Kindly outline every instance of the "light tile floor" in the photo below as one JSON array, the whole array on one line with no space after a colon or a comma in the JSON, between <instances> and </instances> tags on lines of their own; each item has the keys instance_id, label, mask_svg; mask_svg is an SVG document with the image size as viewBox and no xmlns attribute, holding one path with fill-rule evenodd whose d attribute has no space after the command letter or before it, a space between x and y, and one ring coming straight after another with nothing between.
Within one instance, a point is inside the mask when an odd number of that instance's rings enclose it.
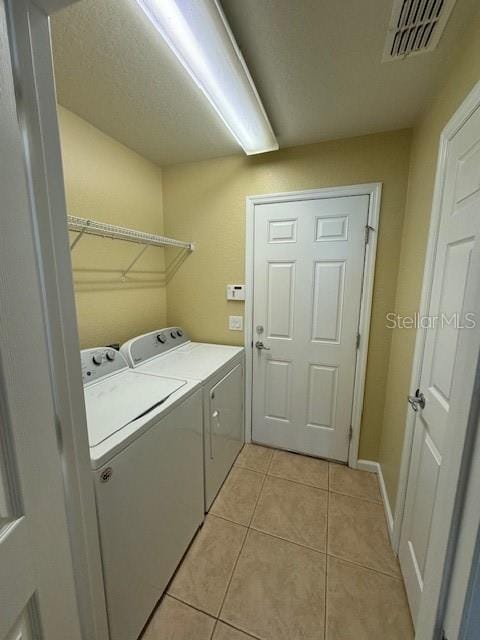
<instances>
[{"instance_id":1,"label":"light tile floor","mask_svg":"<svg viewBox=\"0 0 480 640\"><path fill-rule=\"evenodd\" d=\"M359 640L409 640L413 638L412 626L398 564L390 547L377 479L375 475L308 457L247 444L241 453L144 634L142 640Z\"/></svg>"}]
</instances>

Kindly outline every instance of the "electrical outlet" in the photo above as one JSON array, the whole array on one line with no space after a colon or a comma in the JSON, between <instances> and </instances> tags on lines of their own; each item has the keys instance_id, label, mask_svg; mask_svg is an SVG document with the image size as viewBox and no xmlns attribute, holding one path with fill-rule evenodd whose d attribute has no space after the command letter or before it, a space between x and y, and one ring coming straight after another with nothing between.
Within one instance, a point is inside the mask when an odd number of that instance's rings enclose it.
<instances>
[{"instance_id":1,"label":"electrical outlet","mask_svg":"<svg viewBox=\"0 0 480 640\"><path fill-rule=\"evenodd\" d=\"M229 330L242 331L243 329L243 316L229 316Z\"/></svg>"}]
</instances>

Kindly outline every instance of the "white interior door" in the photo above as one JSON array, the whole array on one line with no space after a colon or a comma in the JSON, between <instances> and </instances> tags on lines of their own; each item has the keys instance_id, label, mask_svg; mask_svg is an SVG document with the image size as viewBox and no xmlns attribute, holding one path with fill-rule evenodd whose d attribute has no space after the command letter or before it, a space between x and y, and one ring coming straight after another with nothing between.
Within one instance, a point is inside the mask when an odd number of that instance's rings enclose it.
<instances>
[{"instance_id":1,"label":"white interior door","mask_svg":"<svg viewBox=\"0 0 480 640\"><path fill-rule=\"evenodd\" d=\"M424 584L425 569L431 534L432 516L437 496L437 483L445 451L444 444L447 430L459 429L460 425L451 424L450 415L453 383L459 375L464 380L473 379L474 372L455 370L460 326L469 326L471 309L464 308L465 287L480 287L480 273L472 267L472 251L477 243L480 229L480 110L477 110L456 133L449 142L446 153L446 166L428 315L436 319L434 327L427 329L425 343L419 392L424 394L425 406L418 405L400 545L399 557L414 621L417 617Z\"/></svg>"},{"instance_id":2,"label":"white interior door","mask_svg":"<svg viewBox=\"0 0 480 640\"><path fill-rule=\"evenodd\" d=\"M254 285L253 340L255 344L253 356L252 437L254 441L277 447L347 462L352 411L358 331L365 253L365 232L368 219L369 195L357 195L260 204L255 205L254 222Z\"/></svg>"},{"instance_id":3,"label":"white interior door","mask_svg":"<svg viewBox=\"0 0 480 640\"><path fill-rule=\"evenodd\" d=\"M81 640L66 519L61 463L56 433L56 418L53 404L49 364L32 225L16 108L7 32L4 0L0 0L0 186L1 200L0 247L0 640Z\"/></svg>"}]
</instances>

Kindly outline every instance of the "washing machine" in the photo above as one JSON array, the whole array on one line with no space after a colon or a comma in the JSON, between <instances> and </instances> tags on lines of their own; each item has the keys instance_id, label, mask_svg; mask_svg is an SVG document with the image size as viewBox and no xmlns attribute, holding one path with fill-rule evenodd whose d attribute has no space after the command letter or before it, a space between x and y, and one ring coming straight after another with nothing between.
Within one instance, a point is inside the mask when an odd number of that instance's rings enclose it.
<instances>
[{"instance_id":1,"label":"washing machine","mask_svg":"<svg viewBox=\"0 0 480 640\"><path fill-rule=\"evenodd\" d=\"M199 381L167 376L148 376L130 368L121 354L108 347L81 351L82 370L92 469L94 480L110 636L110 640L136 640L204 518L202 392Z\"/></svg>"},{"instance_id":2,"label":"washing machine","mask_svg":"<svg viewBox=\"0 0 480 640\"><path fill-rule=\"evenodd\" d=\"M167 327L131 339L119 349L134 371L155 376L170 376L192 381L199 381L203 389L203 422L204 454L205 510L208 511L244 443L244 351L242 347L192 342L181 327Z\"/></svg>"}]
</instances>

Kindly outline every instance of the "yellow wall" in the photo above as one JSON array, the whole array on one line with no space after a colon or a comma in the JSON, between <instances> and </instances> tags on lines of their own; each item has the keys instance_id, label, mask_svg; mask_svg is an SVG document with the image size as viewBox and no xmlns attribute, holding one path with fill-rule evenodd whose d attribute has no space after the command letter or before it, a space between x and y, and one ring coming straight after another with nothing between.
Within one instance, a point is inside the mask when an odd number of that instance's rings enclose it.
<instances>
[{"instance_id":1,"label":"yellow wall","mask_svg":"<svg viewBox=\"0 0 480 640\"><path fill-rule=\"evenodd\" d=\"M68 110L59 106L59 120L68 210L70 214L155 233L163 233L162 192L162 174L160 168L106 135ZM125 282L121 282L121 274L139 251L139 245L84 235L74 249L72 255L80 341L82 348L124 341L133 336L166 324L166 293L164 267L164 249L149 247Z\"/></svg>"},{"instance_id":2,"label":"yellow wall","mask_svg":"<svg viewBox=\"0 0 480 640\"><path fill-rule=\"evenodd\" d=\"M401 250L395 309L400 315L409 315L418 311L422 281L429 222L431 210L439 137L443 128L475 83L480 80L480 18L476 18L468 33L463 37L461 52L448 71L441 90L413 132L408 192ZM408 392L415 339L415 330L398 329L393 332L387 383L382 435L379 458L392 507L395 503L407 407L406 396Z\"/></svg>"},{"instance_id":3,"label":"yellow wall","mask_svg":"<svg viewBox=\"0 0 480 640\"><path fill-rule=\"evenodd\" d=\"M380 181L383 185L381 223L378 247L371 334L361 439L360 457L377 460L383 412L383 402L391 335L385 326L385 314L393 308L407 183L410 137L410 131L399 131L292 148L256 157L236 156L175 166L163 170L163 183L165 231L168 235L196 242L197 250L176 269L168 269L168 322L185 326L194 339L235 344L243 343L243 333L228 331L228 314L243 315L243 303L226 301L225 284L244 281L245 199L247 195ZM171 265L174 256L170 254L168 260Z\"/></svg>"}]
</instances>

